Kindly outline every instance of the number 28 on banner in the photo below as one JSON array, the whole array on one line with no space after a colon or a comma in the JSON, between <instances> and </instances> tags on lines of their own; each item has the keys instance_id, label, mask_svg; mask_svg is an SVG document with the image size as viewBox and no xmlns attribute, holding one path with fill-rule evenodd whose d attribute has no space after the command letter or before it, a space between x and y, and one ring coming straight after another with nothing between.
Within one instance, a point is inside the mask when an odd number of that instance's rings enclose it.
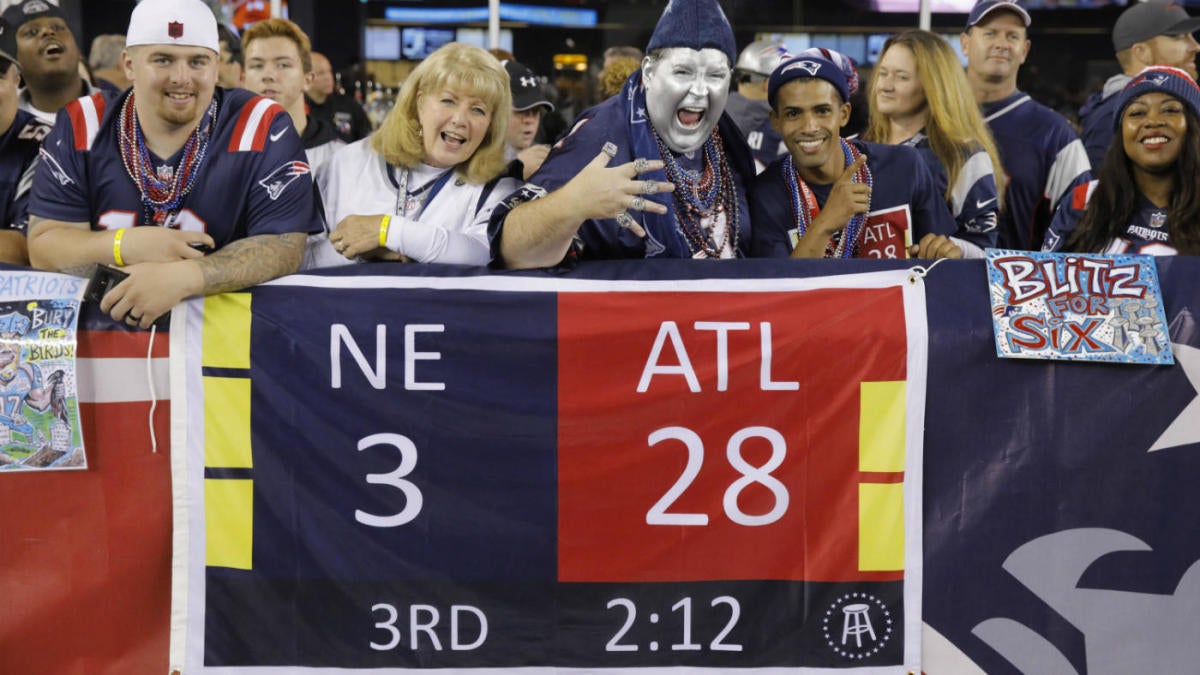
<instances>
[{"instance_id":1,"label":"number 28 on banner","mask_svg":"<svg viewBox=\"0 0 1200 675\"><path fill-rule=\"evenodd\" d=\"M564 296L559 309L559 581L596 582L678 582L740 580L825 581L892 581L903 576L903 497L906 334L899 289L830 289L798 293L617 293L596 297ZM600 372L588 365L602 352L609 367ZM595 328L606 324L626 328L616 336ZM867 330L878 339L849 339ZM727 598L736 615L737 600Z\"/></svg>"}]
</instances>

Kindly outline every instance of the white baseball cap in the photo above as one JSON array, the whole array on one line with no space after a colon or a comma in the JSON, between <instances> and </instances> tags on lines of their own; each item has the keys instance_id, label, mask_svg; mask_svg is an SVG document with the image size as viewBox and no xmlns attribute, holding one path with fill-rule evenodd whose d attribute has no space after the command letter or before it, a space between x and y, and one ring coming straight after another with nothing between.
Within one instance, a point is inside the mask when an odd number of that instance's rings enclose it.
<instances>
[{"instance_id":1,"label":"white baseball cap","mask_svg":"<svg viewBox=\"0 0 1200 675\"><path fill-rule=\"evenodd\" d=\"M176 45L201 47L220 53L216 19L211 9L200 0L141 0L132 13L126 36L126 47L144 45Z\"/></svg>"}]
</instances>

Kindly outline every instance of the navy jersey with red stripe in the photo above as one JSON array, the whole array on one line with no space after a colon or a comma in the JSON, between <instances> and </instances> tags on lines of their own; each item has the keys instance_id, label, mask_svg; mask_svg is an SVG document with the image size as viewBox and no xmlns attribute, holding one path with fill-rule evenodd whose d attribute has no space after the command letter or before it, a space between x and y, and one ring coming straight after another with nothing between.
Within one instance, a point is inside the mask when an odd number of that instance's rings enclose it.
<instances>
[{"instance_id":1,"label":"navy jersey with red stripe","mask_svg":"<svg viewBox=\"0 0 1200 675\"><path fill-rule=\"evenodd\" d=\"M0 136L0 229L25 230L31 185L41 141L51 129L26 110L17 110L16 115L7 132Z\"/></svg>"},{"instance_id":2,"label":"navy jersey with red stripe","mask_svg":"<svg viewBox=\"0 0 1200 675\"><path fill-rule=\"evenodd\" d=\"M183 199L178 214L167 224L178 229L207 231L219 247L248 236L297 232L315 233L323 230L313 196L313 182L302 143L287 113L278 104L240 89L224 90L218 87L213 95L219 104L212 135L194 187ZM42 218L68 222L88 222L95 231L150 224L138 186L128 174L119 149L119 112L127 94L111 98L98 94L76 100L60 111L54 129L44 142L29 213ZM156 163L177 165L179 154L165 160L154 158Z\"/></svg>"},{"instance_id":3,"label":"navy jersey with red stripe","mask_svg":"<svg viewBox=\"0 0 1200 675\"><path fill-rule=\"evenodd\" d=\"M1156 206L1143 195L1138 193L1134 213L1119 236L1111 240L1101 253L1114 254L1177 255L1177 249L1170 244L1167 216L1167 209ZM1081 220L1098 182L1092 182L1078 186L1072 191L1070 200L1064 200L1057 211L1045 239L1043 250L1053 252L1066 250L1066 242Z\"/></svg>"},{"instance_id":4,"label":"navy jersey with red stripe","mask_svg":"<svg viewBox=\"0 0 1200 675\"><path fill-rule=\"evenodd\" d=\"M956 225L928 169L917 150L903 145L885 145L854 140L853 144L867 157L867 165L874 177L868 217L859 235L855 258L906 258L908 245L931 233L949 236L955 233ZM750 202L753 229L751 257L789 257L799 238L789 187L783 171L785 157L772 164L755 179ZM820 207L824 205L833 185L809 184Z\"/></svg>"},{"instance_id":5,"label":"navy jersey with red stripe","mask_svg":"<svg viewBox=\"0 0 1200 675\"><path fill-rule=\"evenodd\" d=\"M1003 210L1000 214L997 245L1001 248L1035 250L1040 248L1051 218L1061 201L1075 186L1087 183L1091 178L1090 165L1085 148L1076 133L1062 116L1018 90L1009 96L998 101L982 104L983 113L995 140L1008 181Z\"/></svg>"}]
</instances>

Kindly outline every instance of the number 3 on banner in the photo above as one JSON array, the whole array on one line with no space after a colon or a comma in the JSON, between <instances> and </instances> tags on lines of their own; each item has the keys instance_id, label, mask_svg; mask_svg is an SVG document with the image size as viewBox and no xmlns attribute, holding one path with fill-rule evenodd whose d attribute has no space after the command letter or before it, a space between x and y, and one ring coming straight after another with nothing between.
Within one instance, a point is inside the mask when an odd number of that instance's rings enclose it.
<instances>
[{"instance_id":1,"label":"number 3 on banner","mask_svg":"<svg viewBox=\"0 0 1200 675\"><path fill-rule=\"evenodd\" d=\"M778 521L788 509L790 497L786 487L770 473L781 465L786 455L786 443L781 433L771 427L755 426L742 429L732 435L727 444L726 455L730 465L741 473L742 477L736 480L726 489L723 500L724 511L730 520L743 526L764 526ZM668 513L667 509L681 496L699 474L704 458L704 445L699 435L684 427L666 427L652 432L648 437L648 445L653 446L664 440L677 440L682 442L688 450L688 461L679 479L646 513L646 523L650 525L679 525L702 526L709 524L709 515L701 513ZM738 505L738 498L744 488L757 482L770 490L775 499L775 506L768 512L761 515L745 514ZM751 437L763 438L771 444L771 456L762 466L756 467L748 463L742 455L742 444Z\"/></svg>"},{"instance_id":2,"label":"number 3 on banner","mask_svg":"<svg viewBox=\"0 0 1200 675\"><path fill-rule=\"evenodd\" d=\"M359 451L382 445L391 445L399 451L401 456L400 465L390 472L369 474L365 477L368 483L392 486L402 492L406 500L405 508L394 515L380 516L355 509L355 519L360 523L374 527L396 527L409 523L418 516L423 504L423 496L418 487L404 478L412 472L416 465L418 452L412 441L403 435L391 433L380 433L368 436L360 440L357 447Z\"/></svg>"}]
</instances>

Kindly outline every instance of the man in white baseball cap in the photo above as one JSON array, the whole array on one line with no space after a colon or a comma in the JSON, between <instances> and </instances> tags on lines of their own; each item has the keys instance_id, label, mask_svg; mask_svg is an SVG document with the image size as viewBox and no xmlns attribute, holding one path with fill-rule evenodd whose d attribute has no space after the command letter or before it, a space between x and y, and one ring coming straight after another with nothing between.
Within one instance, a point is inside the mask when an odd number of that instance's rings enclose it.
<instances>
[{"instance_id":1,"label":"man in white baseball cap","mask_svg":"<svg viewBox=\"0 0 1200 675\"><path fill-rule=\"evenodd\" d=\"M241 89L225 90L216 86L219 48L215 16L201 0L143 0L132 12L122 62L133 87L119 96L97 94L76 100L60 112L54 131L47 137L34 186L29 229L30 260L36 268L68 272L97 262L121 267L129 276L106 294L99 305L115 319L146 328L185 297L236 290L297 271L308 234L323 230L314 203L310 168L290 117L279 104Z\"/></svg>"}]
</instances>

